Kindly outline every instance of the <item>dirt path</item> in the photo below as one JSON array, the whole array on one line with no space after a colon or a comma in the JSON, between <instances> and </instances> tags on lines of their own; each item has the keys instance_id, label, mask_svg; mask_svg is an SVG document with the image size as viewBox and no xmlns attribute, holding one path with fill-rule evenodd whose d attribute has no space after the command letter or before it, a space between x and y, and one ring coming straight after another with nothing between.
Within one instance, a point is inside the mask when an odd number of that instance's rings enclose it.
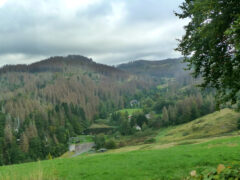
<instances>
[{"instance_id":1,"label":"dirt path","mask_svg":"<svg viewBox=\"0 0 240 180\"><path fill-rule=\"evenodd\" d=\"M71 156L74 157L75 157L86 152L90 151L95 144L93 143L82 143L84 144L80 144L76 145L75 150L75 154Z\"/></svg>"}]
</instances>

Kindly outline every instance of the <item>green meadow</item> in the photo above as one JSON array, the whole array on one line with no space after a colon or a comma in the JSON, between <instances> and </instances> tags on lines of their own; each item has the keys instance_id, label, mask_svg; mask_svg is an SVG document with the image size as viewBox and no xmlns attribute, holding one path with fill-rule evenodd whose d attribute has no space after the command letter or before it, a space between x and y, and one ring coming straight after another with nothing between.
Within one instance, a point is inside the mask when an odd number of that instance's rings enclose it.
<instances>
[{"instance_id":1,"label":"green meadow","mask_svg":"<svg viewBox=\"0 0 240 180\"><path fill-rule=\"evenodd\" d=\"M116 112L118 112L125 113L126 112L130 115L131 115L136 112L140 112L143 110L140 108L136 108L132 109L122 109Z\"/></svg>"},{"instance_id":2,"label":"green meadow","mask_svg":"<svg viewBox=\"0 0 240 180\"><path fill-rule=\"evenodd\" d=\"M155 138L157 142L150 144L141 144L134 146L128 146L118 149L110 150L105 153L87 154L72 158L61 158L50 160L0 167L0 180L77 180L81 179L98 180L127 180L135 179L146 180L175 179L182 179L188 176L191 171L195 170L199 173L206 170L210 170L216 168L218 164L223 164L231 166L234 163L240 163L240 137L237 128L237 119L240 117L239 114L229 109L224 110L205 116L183 125L161 129Z\"/></svg>"},{"instance_id":3,"label":"green meadow","mask_svg":"<svg viewBox=\"0 0 240 180\"><path fill-rule=\"evenodd\" d=\"M109 153L93 155L85 155L74 158L65 158L18 165L6 166L0 168L1 180L9 179L7 180L17 179L21 180L32 179L56 179L73 180L86 179L95 180L108 179L112 180L131 179L181 179L189 174L190 171L195 170L200 172L206 169L212 169L221 163L231 165L232 163L240 161L240 137L226 137L199 144L194 144L180 145L163 149L149 150L141 150L118 153Z\"/></svg>"}]
</instances>

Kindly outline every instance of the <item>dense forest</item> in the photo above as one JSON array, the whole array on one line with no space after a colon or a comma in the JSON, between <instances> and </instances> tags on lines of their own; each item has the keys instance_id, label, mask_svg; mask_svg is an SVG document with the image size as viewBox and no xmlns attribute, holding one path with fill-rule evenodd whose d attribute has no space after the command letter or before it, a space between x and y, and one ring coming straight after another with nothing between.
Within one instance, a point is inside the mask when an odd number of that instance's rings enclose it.
<instances>
[{"instance_id":1,"label":"dense forest","mask_svg":"<svg viewBox=\"0 0 240 180\"><path fill-rule=\"evenodd\" d=\"M67 144L69 137L82 134L92 122L100 117L105 117L107 113L123 108L128 103L128 99L138 91L145 90L153 86L154 82L146 81L142 78L125 72L114 67L95 63L90 59L82 56L70 55L66 57L54 57L29 65L7 65L0 69L0 100L1 122L1 148L0 164L9 164L40 159L45 159L49 154L55 158L67 150Z\"/></svg>"},{"instance_id":2,"label":"dense forest","mask_svg":"<svg viewBox=\"0 0 240 180\"><path fill-rule=\"evenodd\" d=\"M116 127L113 133L119 132L123 135L134 135L136 125L143 129L150 128L156 129L165 126L184 123L192 120L200 116L214 111L213 91L209 90L201 93L195 86L198 80L193 80L189 74L183 70L184 64L181 63L181 59L170 59L162 61L151 62L145 61L137 61L115 67L99 64L86 57L74 55L70 55L65 57L54 57L29 65L9 65L5 66L0 69L0 142L1 149L0 156L0 164L10 164L49 158L50 157L57 157L67 151L69 138L86 133L89 127L100 119L108 119L107 125ZM130 121L127 114L118 113L118 110L126 108L133 108L130 102L133 100L139 102L137 106L144 110L139 113L134 113ZM148 113L152 118L145 118Z\"/></svg>"}]
</instances>

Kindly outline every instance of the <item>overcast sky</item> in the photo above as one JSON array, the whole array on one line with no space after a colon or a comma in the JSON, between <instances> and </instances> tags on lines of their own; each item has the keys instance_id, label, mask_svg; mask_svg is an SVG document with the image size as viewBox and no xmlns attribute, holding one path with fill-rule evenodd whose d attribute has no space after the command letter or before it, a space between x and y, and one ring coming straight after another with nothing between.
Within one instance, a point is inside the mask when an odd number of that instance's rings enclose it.
<instances>
[{"instance_id":1,"label":"overcast sky","mask_svg":"<svg viewBox=\"0 0 240 180\"><path fill-rule=\"evenodd\" d=\"M50 56L74 54L84 55L91 58L95 61L107 64L117 64L133 60L142 59L155 60L159 59L179 57L179 53L174 51L177 45L176 38L180 38L184 34L183 26L188 22L180 20L174 16L173 11L179 11L178 7L184 0L39 0L0 0L0 66L7 64L29 63L43 59Z\"/></svg>"}]
</instances>

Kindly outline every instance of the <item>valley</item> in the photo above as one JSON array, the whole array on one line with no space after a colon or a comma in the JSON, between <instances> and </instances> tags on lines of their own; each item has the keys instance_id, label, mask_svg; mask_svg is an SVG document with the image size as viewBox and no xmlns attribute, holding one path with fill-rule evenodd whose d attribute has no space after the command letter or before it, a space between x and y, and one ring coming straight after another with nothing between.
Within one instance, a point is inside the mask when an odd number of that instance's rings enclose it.
<instances>
[{"instance_id":1,"label":"valley","mask_svg":"<svg viewBox=\"0 0 240 180\"><path fill-rule=\"evenodd\" d=\"M65 57L54 57L29 65L6 66L0 69L0 103L1 107L0 118L1 153L0 160L1 165L9 165L0 167L0 180L20 179L24 180L37 179L111 179L167 179L171 178L178 179L188 176L191 170L196 170L200 173L206 169L213 168L220 163L230 164L237 159L236 153L240 145L237 141L239 137L239 123L240 115L232 106L222 106L220 111L216 110L214 98L216 92L212 89L206 89L202 91L196 86L202 79L194 79L183 69L185 65L181 63L181 59L170 59L159 61L137 61L113 67L96 63L92 60L82 56L70 55ZM231 153L227 160L224 152L216 150L220 147ZM219 156L218 160L212 160Z\"/></svg>"},{"instance_id":2,"label":"valley","mask_svg":"<svg viewBox=\"0 0 240 180\"><path fill-rule=\"evenodd\" d=\"M240 180L240 4L240 0L175 0L170 1L148 0L57 0L46 1L21 0L0 0L0 180Z\"/></svg>"}]
</instances>

